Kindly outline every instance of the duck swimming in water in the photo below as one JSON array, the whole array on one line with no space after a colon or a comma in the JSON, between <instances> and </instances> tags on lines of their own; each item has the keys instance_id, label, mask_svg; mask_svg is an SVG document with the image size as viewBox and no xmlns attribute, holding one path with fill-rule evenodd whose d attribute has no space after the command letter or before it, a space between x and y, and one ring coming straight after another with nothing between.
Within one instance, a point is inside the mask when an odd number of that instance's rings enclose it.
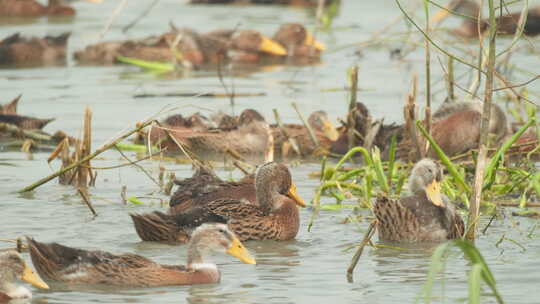
<instances>
[{"instance_id":1,"label":"duck swimming in water","mask_svg":"<svg viewBox=\"0 0 540 304\"><path fill-rule=\"evenodd\" d=\"M18 286L14 283L18 280L21 280L31 284L38 288L45 289L49 289L49 287L29 266L18 252L14 251L0 252L0 303L5 303L11 300L22 299L27 299L32 297L32 293L26 288L22 286Z\"/></svg>"},{"instance_id":2,"label":"duck swimming in water","mask_svg":"<svg viewBox=\"0 0 540 304\"><path fill-rule=\"evenodd\" d=\"M66 59L66 46L70 33L66 33L56 36L47 36L43 38L31 37L33 38L27 38L21 37L19 33L16 33L0 41L0 65L16 64L19 65L49 65L53 64L64 63Z\"/></svg>"},{"instance_id":3,"label":"duck swimming in water","mask_svg":"<svg viewBox=\"0 0 540 304\"><path fill-rule=\"evenodd\" d=\"M90 251L68 247L55 243L44 243L38 242L31 238L28 239L30 255L37 270L43 277L50 280L75 284L101 284L132 287L151 287L173 285L187 285L216 283L220 281L220 274L216 265L205 261L209 254L213 252L223 252L235 257L247 264L256 264L255 260L225 224L207 223L194 230L188 246L187 265L162 265L137 254L127 254L117 255L102 251Z\"/></svg>"},{"instance_id":4,"label":"duck swimming in water","mask_svg":"<svg viewBox=\"0 0 540 304\"><path fill-rule=\"evenodd\" d=\"M387 241L410 242L439 242L462 237L464 230L464 222L451 203L440 192L440 184L443 174L442 169L433 159L425 158L416 163L412 170L409 180L409 189L412 195L398 199L391 199L383 196L378 197L373 209L377 222L376 226L378 231L379 239Z\"/></svg>"},{"instance_id":5,"label":"duck swimming in water","mask_svg":"<svg viewBox=\"0 0 540 304\"><path fill-rule=\"evenodd\" d=\"M256 197L258 205L248 204L241 200L223 198L189 209L185 212L175 215L170 215L159 212L142 215L131 214L138 235L145 241L154 241L170 243L184 243L188 241L192 230L205 222L219 222L226 223L231 230L243 241L248 240L287 240L294 239L298 231L300 223L298 205L304 207L305 203L301 200L292 188L292 179L288 168L282 164L271 162L263 165L257 169L255 176L255 185Z\"/></svg>"},{"instance_id":6,"label":"duck swimming in water","mask_svg":"<svg viewBox=\"0 0 540 304\"><path fill-rule=\"evenodd\" d=\"M453 33L464 38L478 38L479 32L483 33L489 28L489 23L487 19L481 20L479 26L477 20L480 8L476 2L468 0L452 0L448 6L437 13L432 20L433 23L440 23L453 12L466 16L461 26L453 30ZM518 30L518 26L521 13L517 12L500 16L496 18L497 26L497 33L500 35L514 35ZM540 34L540 4L528 10L523 30L523 35L534 36Z\"/></svg>"}]
</instances>

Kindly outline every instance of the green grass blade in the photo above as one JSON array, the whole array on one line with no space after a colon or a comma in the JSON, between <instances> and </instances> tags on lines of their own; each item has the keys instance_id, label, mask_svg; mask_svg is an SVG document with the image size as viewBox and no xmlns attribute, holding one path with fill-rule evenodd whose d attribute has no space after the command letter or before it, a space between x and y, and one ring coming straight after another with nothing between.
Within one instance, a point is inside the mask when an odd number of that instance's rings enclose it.
<instances>
[{"instance_id":1,"label":"green grass blade","mask_svg":"<svg viewBox=\"0 0 540 304\"><path fill-rule=\"evenodd\" d=\"M482 278L482 272L483 270L481 265L479 264L474 264L469 274L469 299L468 303L471 304L479 304L480 302L480 297L481 287L480 289Z\"/></svg>"},{"instance_id":2,"label":"green grass blade","mask_svg":"<svg viewBox=\"0 0 540 304\"><path fill-rule=\"evenodd\" d=\"M125 63L141 67L142 68L161 71L173 71L175 70L175 66L171 64L167 63L157 62L147 61L134 58L119 56L117 56L117 60L123 63Z\"/></svg>"}]
</instances>

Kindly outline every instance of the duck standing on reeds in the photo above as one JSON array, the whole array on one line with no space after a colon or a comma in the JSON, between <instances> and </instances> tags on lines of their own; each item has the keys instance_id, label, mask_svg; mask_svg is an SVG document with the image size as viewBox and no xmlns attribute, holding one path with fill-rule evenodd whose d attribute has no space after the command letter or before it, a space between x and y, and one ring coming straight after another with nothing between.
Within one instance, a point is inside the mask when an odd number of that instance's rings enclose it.
<instances>
[{"instance_id":1,"label":"duck standing on reeds","mask_svg":"<svg viewBox=\"0 0 540 304\"><path fill-rule=\"evenodd\" d=\"M280 241L294 239L299 229L300 220L297 205L304 207L305 204L292 189L292 179L288 168L282 164L271 162L259 167L255 174L255 182L256 196L258 205L248 204L241 200L227 199L219 199L191 209L177 215L170 215L159 212L142 215L131 214L138 235L145 241L156 241L170 243L185 243L190 239L193 229L206 222L219 222L226 223L231 230L243 241L248 240L276 240Z\"/></svg>"},{"instance_id":2,"label":"duck standing on reeds","mask_svg":"<svg viewBox=\"0 0 540 304\"><path fill-rule=\"evenodd\" d=\"M409 180L409 189L413 195L397 199L392 199L382 196L378 197L373 209L377 221L376 225L380 239L386 241L419 242L439 242L462 237L464 230L464 222L451 203L440 192L440 184L443 175L442 168L432 159L425 158L421 160L413 167Z\"/></svg>"},{"instance_id":3,"label":"duck standing on reeds","mask_svg":"<svg viewBox=\"0 0 540 304\"><path fill-rule=\"evenodd\" d=\"M453 0L446 8L441 10L433 17L432 22L436 23L440 22L450 15L452 11L458 14L466 16L461 26L453 30L453 33L464 38L478 38L479 33L484 33L489 27L489 22L487 19L481 20L479 26L477 20L479 15L480 7L476 2L468 0ZM497 26L497 33L500 35L513 35L519 30L518 26L521 13L517 12L500 16L496 18ZM540 34L540 6L536 6L528 10L523 30L523 35L534 36Z\"/></svg>"},{"instance_id":4,"label":"duck standing on reeds","mask_svg":"<svg viewBox=\"0 0 540 304\"><path fill-rule=\"evenodd\" d=\"M313 155L318 147L314 142L309 133L309 130L304 125L294 124L285 124L282 131L277 125L272 125L272 133L274 137L274 152L284 158L288 157L293 151L290 143L282 132L285 131L290 139L294 139L297 144L301 154L305 156ZM315 111L308 117L308 124L312 129L320 147L325 150L329 150L331 146L339 137L339 133L328 118L327 113L323 111Z\"/></svg>"},{"instance_id":5,"label":"duck standing on reeds","mask_svg":"<svg viewBox=\"0 0 540 304\"><path fill-rule=\"evenodd\" d=\"M0 252L0 303L6 303L11 300L22 299L28 299L32 297L32 293L26 288L22 286L18 286L14 283L18 280L21 280L31 284L38 288L45 289L49 289L49 287L29 266L18 252L14 251L7 251L5 252Z\"/></svg>"},{"instance_id":6,"label":"duck standing on reeds","mask_svg":"<svg viewBox=\"0 0 540 304\"><path fill-rule=\"evenodd\" d=\"M0 65L16 64L21 65L46 65L62 63L66 61L66 46L70 33L66 33L56 36L47 36L43 38L31 37L33 38L22 38L18 32L0 41Z\"/></svg>"},{"instance_id":7,"label":"duck standing on reeds","mask_svg":"<svg viewBox=\"0 0 540 304\"><path fill-rule=\"evenodd\" d=\"M193 233L188 246L187 265L163 265L136 254L127 254L117 255L102 251L90 251L68 247L55 243L46 244L38 242L33 239L28 239L30 255L37 270L43 277L50 280L75 284L101 284L132 287L150 287L174 285L188 285L218 283L220 279L220 274L216 265L205 261L209 254L213 252L223 252L235 257L247 264L255 264L256 262L235 235L223 224L210 223L199 226Z\"/></svg>"}]
</instances>

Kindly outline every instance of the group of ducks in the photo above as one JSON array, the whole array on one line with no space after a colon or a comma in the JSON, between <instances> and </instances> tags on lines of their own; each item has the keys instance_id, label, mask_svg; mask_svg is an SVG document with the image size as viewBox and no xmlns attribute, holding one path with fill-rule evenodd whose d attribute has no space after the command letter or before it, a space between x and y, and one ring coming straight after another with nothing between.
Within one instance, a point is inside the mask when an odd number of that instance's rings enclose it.
<instances>
[{"instance_id":1,"label":"group of ducks","mask_svg":"<svg viewBox=\"0 0 540 304\"><path fill-rule=\"evenodd\" d=\"M90 251L69 247L55 243L41 243L28 236L27 240L30 256L38 274L34 273L17 252L11 251L0 254L0 302L15 298L31 296L30 290L12 283L17 280L23 280L39 288L49 289L49 285L43 281L42 277L49 282L63 282L75 286L79 284L105 284L110 286L145 287L217 283L221 279L217 266L204 260L210 252L224 252L248 264L257 263L241 242L252 240L270 240L279 241L295 239L300 223L298 206L305 207L304 201L298 196L288 168L283 164L268 162L258 167L254 174L245 177L238 182L222 181L208 168L200 167L194 176L177 182L178 188L170 201L170 207L167 213L131 214L137 232L142 240L178 244L187 244L187 265L163 265L136 254L113 254L102 251ZM413 195L399 199L378 198L373 208L380 240L408 242L438 242L461 237L464 232L464 223L452 205L440 192L440 185L443 175L442 169L434 160L425 158L418 162L411 171L408 187Z\"/></svg>"},{"instance_id":2,"label":"group of ducks","mask_svg":"<svg viewBox=\"0 0 540 304\"><path fill-rule=\"evenodd\" d=\"M323 44L317 41L306 29L303 25L295 23L283 24L271 39L254 30L221 29L202 34L188 28L179 29L173 26L171 30L161 35L138 40L113 41L103 42L87 46L84 50L77 51L74 55L75 59L81 63L88 64L109 64L118 63L121 58L125 57L155 62L176 62L192 68L210 67L229 62L253 64L285 62L293 62L299 64L305 64L315 62L325 48ZM66 58L66 46L69 33L41 38L26 38L17 33L0 41L0 64L22 64L29 65L63 63Z\"/></svg>"}]
</instances>

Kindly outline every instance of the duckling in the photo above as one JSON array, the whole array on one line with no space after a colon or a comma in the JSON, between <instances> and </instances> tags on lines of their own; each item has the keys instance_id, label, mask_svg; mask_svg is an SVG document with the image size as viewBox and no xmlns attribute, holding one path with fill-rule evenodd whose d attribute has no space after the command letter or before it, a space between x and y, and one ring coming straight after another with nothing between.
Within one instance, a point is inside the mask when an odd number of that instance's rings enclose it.
<instances>
[{"instance_id":1,"label":"duckling","mask_svg":"<svg viewBox=\"0 0 540 304\"><path fill-rule=\"evenodd\" d=\"M22 38L18 32L0 41L0 65L13 64L35 65L44 64L46 65L65 62L66 56L66 46L70 33L65 33L58 36L47 36L43 38L38 38L34 37L30 38Z\"/></svg>"},{"instance_id":2,"label":"duckling","mask_svg":"<svg viewBox=\"0 0 540 304\"><path fill-rule=\"evenodd\" d=\"M329 120L326 111L315 111L308 117L308 123L314 132L322 148L329 150L333 142L337 140L339 136L339 133ZM294 124L286 124L283 126L289 137L289 138L293 138L296 142L301 153L306 156L311 155L315 152L316 147L311 138L308 129L302 125ZM274 137L274 152L283 156L281 157L288 157L290 148L288 143L280 128L276 125L272 125L272 133Z\"/></svg>"},{"instance_id":3,"label":"duckling","mask_svg":"<svg viewBox=\"0 0 540 304\"><path fill-rule=\"evenodd\" d=\"M240 200L228 199L219 199L192 209L177 215L169 215L159 212L143 215L131 214L138 235L145 241L155 241L171 243L185 243L190 239L191 231L203 223L211 221L225 223L242 240L289 240L295 238L299 228L299 211L296 205L304 207L305 203L298 196L292 186L292 179L288 168L282 164L271 162L259 167L255 174L255 186L258 205L247 204Z\"/></svg>"},{"instance_id":4,"label":"duckling","mask_svg":"<svg viewBox=\"0 0 540 304\"><path fill-rule=\"evenodd\" d=\"M17 115L17 109L18 103L20 99L22 96L22 94L20 94L20 95L13 99L12 101L5 105L0 105L0 114L13 115Z\"/></svg>"},{"instance_id":5,"label":"duckling","mask_svg":"<svg viewBox=\"0 0 540 304\"><path fill-rule=\"evenodd\" d=\"M442 169L433 159L425 158L416 163L409 178L409 188L413 195L395 200L383 196L379 197L374 205L373 210L377 220L377 228L380 240L388 241L419 242L438 242L462 237L464 232L464 222L451 203L440 192L440 184L443 174Z\"/></svg>"},{"instance_id":6,"label":"duckling","mask_svg":"<svg viewBox=\"0 0 540 304\"><path fill-rule=\"evenodd\" d=\"M29 283L38 288L45 289L49 289L49 287L29 266L18 252L14 251L0 252L0 304L15 299L32 298L32 293L28 289L22 286L18 286L13 283L17 280L21 280Z\"/></svg>"},{"instance_id":7,"label":"duckling","mask_svg":"<svg viewBox=\"0 0 540 304\"><path fill-rule=\"evenodd\" d=\"M464 38L478 38L479 32L483 33L489 28L489 23L486 19L480 21L480 27L479 29L477 19L480 8L476 2L468 0L452 0L447 8L440 11L433 17L432 22L437 23L442 22L445 18L449 16L451 11L454 11L459 14L466 16L461 26L453 30L453 33ZM497 33L500 35L514 35L518 30L518 26L521 13L517 12L515 13L507 14L496 18L497 26ZM526 21L524 25L523 32L524 35L533 36L540 34L540 6L536 6L528 10Z\"/></svg>"},{"instance_id":8,"label":"duckling","mask_svg":"<svg viewBox=\"0 0 540 304\"><path fill-rule=\"evenodd\" d=\"M224 252L247 264L256 264L255 260L234 234L224 224L212 223L207 223L194 230L188 246L187 265L167 265L159 264L142 256L130 253L117 255L102 251L90 251L68 247L55 243L46 244L38 242L31 238L28 239L30 255L37 270L42 276L50 280L75 284L102 284L118 286L139 287L150 287L174 285L188 285L218 283L220 279L220 273L215 264L204 261L211 252Z\"/></svg>"}]
</instances>

